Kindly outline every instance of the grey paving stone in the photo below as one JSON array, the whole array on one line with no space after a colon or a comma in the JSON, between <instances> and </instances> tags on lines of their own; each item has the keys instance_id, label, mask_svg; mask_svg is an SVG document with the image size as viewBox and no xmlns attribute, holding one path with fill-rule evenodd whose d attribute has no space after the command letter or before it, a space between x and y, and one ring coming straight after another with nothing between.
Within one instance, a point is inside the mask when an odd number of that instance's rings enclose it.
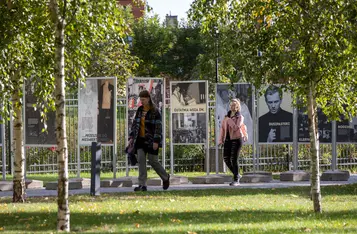
<instances>
[{"instance_id":1,"label":"grey paving stone","mask_svg":"<svg viewBox=\"0 0 357 234\"><path fill-rule=\"evenodd\" d=\"M12 191L13 187L13 182L11 181L0 181L0 191Z\"/></svg>"},{"instance_id":2,"label":"grey paving stone","mask_svg":"<svg viewBox=\"0 0 357 234\"><path fill-rule=\"evenodd\" d=\"M116 179L112 179L112 182L111 187L132 187L133 183L132 180L120 178Z\"/></svg>"},{"instance_id":3,"label":"grey paving stone","mask_svg":"<svg viewBox=\"0 0 357 234\"><path fill-rule=\"evenodd\" d=\"M287 171L289 172L284 172L280 173L280 181L309 181L310 179L310 174L304 171Z\"/></svg>"},{"instance_id":4,"label":"grey paving stone","mask_svg":"<svg viewBox=\"0 0 357 234\"><path fill-rule=\"evenodd\" d=\"M224 179L225 184L227 181L228 183L233 181L233 175L225 174L212 174L212 176L217 176L225 178Z\"/></svg>"},{"instance_id":5,"label":"grey paving stone","mask_svg":"<svg viewBox=\"0 0 357 234\"><path fill-rule=\"evenodd\" d=\"M69 185L68 189L70 190L81 189L83 188L82 181L78 180L77 181L75 180L69 180ZM58 181L57 183L57 181L55 182L50 182L46 183L46 190L57 190Z\"/></svg>"},{"instance_id":6,"label":"grey paving stone","mask_svg":"<svg viewBox=\"0 0 357 234\"><path fill-rule=\"evenodd\" d=\"M195 184L224 184L224 178L219 176L213 175L206 175L208 176L195 177L191 179L192 183Z\"/></svg>"},{"instance_id":7,"label":"grey paving stone","mask_svg":"<svg viewBox=\"0 0 357 234\"><path fill-rule=\"evenodd\" d=\"M121 179L126 180L131 180L133 185L137 185L138 183L138 177L130 176L126 176L124 177L120 177Z\"/></svg>"},{"instance_id":8,"label":"grey paving stone","mask_svg":"<svg viewBox=\"0 0 357 234\"><path fill-rule=\"evenodd\" d=\"M324 171L321 176L321 181L348 181L350 177L350 175L349 171L335 170L334 171L330 170L328 171Z\"/></svg>"},{"instance_id":9,"label":"grey paving stone","mask_svg":"<svg viewBox=\"0 0 357 234\"><path fill-rule=\"evenodd\" d=\"M240 180L241 183L255 183L268 182L272 181L272 177L271 175L257 174L243 174L242 178Z\"/></svg>"},{"instance_id":10,"label":"grey paving stone","mask_svg":"<svg viewBox=\"0 0 357 234\"><path fill-rule=\"evenodd\" d=\"M148 179L147 182L147 186L160 186L162 185L162 181L161 178L151 178L153 179Z\"/></svg>"},{"instance_id":11,"label":"grey paving stone","mask_svg":"<svg viewBox=\"0 0 357 234\"><path fill-rule=\"evenodd\" d=\"M69 183L73 183L80 182L82 187L85 188L90 188L91 180L92 179L86 178L71 178L70 180L69 178Z\"/></svg>"},{"instance_id":12,"label":"grey paving stone","mask_svg":"<svg viewBox=\"0 0 357 234\"><path fill-rule=\"evenodd\" d=\"M206 182L206 178L204 177L195 177L191 178L192 185L193 184L205 184Z\"/></svg>"},{"instance_id":13,"label":"grey paving stone","mask_svg":"<svg viewBox=\"0 0 357 234\"><path fill-rule=\"evenodd\" d=\"M34 180L26 179L25 181L26 189L38 189L43 188L43 181L38 180Z\"/></svg>"},{"instance_id":14,"label":"grey paving stone","mask_svg":"<svg viewBox=\"0 0 357 234\"><path fill-rule=\"evenodd\" d=\"M189 182L188 177L184 176L180 176L172 175L170 177L170 186L173 185L188 184Z\"/></svg>"}]
</instances>

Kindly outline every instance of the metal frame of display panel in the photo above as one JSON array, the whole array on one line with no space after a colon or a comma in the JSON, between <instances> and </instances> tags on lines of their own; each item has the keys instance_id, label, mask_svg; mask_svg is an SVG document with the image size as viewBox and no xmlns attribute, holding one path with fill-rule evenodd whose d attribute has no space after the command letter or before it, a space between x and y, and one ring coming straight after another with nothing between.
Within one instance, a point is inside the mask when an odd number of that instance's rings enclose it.
<instances>
[{"instance_id":1,"label":"metal frame of display panel","mask_svg":"<svg viewBox=\"0 0 357 234\"><path fill-rule=\"evenodd\" d=\"M112 146L113 148L114 153L113 158L113 178L116 178L117 168L116 169L117 159L117 125L117 78L115 77L89 77L85 79L88 80L86 79L95 80L113 80L114 92L113 90L114 96L113 105L114 111L113 109L114 114L113 119L113 143L111 144L102 144L102 146ZM80 144L79 124L77 124L77 155L77 176L79 179L81 170L80 169L81 165L80 156L80 147L83 146L90 146L90 144L86 145L84 144ZM80 98L81 83L79 80L78 85L78 120L79 122L80 104L79 106ZM98 87L98 93L99 91L99 87Z\"/></svg>"},{"instance_id":2,"label":"metal frame of display panel","mask_svg":"<svg viewBox=\"0 0 357 234\"><path fill-rule=\"evenodd\" d=\"M1 132L1 136L0 134L1 141L0 145L2 148L2 179L5 180L6 180L6 151L5 146L6 148L5 139L5 126L4 124L0 124Z\"/></svg>"}]
</instances>

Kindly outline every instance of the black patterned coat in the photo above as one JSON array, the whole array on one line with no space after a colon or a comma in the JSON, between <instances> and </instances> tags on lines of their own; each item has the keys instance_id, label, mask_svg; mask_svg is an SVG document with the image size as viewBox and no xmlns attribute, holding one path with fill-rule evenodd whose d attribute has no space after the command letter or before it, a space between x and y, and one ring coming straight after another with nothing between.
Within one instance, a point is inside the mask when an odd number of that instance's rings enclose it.
<instances>
[{"instance_id":1,"label":"black patterned coat","mask_svg":"<svg viewBox=\"0 0 357 234\"><path fill-rule=\"evenodd\" d=\"M158 109L159 108L154 107L148 111L145 117L145 143L149 149L149 153L153 154L157 154L158 150L154 151L152 150L153 146L153 143L158 143L160 148L162 145L162 124L161 115ZM143 112L143 106L140 106L137 111L133 120L133 121L130 134L129 133L129 138L133 139L134 143L135 146L136 142L139 135L140 127L140 123Z\"/></svg>"}]
</instances>

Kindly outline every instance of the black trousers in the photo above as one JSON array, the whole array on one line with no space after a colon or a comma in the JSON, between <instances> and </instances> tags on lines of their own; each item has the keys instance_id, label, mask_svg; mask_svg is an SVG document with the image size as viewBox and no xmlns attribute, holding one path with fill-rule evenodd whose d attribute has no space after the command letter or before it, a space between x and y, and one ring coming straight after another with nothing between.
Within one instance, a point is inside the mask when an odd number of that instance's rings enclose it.
<instances>
[{"instance_id":1,"label":"black trousers","mask_svg":"<svg viewBox=\"0 0 357 234\"><path fill-rule=\"evenodd\" d=\"M227 166L233 174L233 177L234 181L238 181L238 175L239 171L238 166L238 161L237 161L242 145L242 139L240 138L241 139L227 140L224 143L224 162L225 162Z\"/></svg>"}]
</instances>

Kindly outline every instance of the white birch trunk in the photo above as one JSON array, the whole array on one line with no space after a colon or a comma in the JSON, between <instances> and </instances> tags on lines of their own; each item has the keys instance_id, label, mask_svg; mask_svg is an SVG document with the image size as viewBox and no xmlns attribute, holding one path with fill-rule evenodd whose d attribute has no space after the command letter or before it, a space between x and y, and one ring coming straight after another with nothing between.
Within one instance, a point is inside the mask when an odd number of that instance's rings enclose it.
<instances>
[{"instance_id":1,"label":"white birch trunk","mask_svg":"<svg viewBox=\"0 0 357 234\"><path fill-rule=\"evenodd\" d=\"M13 126L13 141L12 141L14 152L14 166L13 189L13 202L25 202L25 181L24 177L25 167L25 162L23 138L22 103L21 97L16 90L12 97L12 105L14 113Z\"/></svg>"},{"instance_id":2,"label":"white birch trunk","mask_svg":"<svg viewBox=\"0 0 357 234\"><path fill-rule=\"evenodd\" d=\"M322 212L321 203L320 179L319 164L319 140L318 136L317 113L317 107L316 103L314 99L314 93L315 87L312 83L309 88L308 101L308 115L309 123L310 143L311 149L310 147L311 157L311 196L313 203L314 211L320 213Z\"/></svg>"},{"instance_id":3,"label":"white birch trunk","mask_svg":"<svg viewBox=\"0 0 357 234\"><path fill-rule=\"evenodd\" d=\"M49 6L54 24L55 28L55 91L56 103L55 101L56 109L56 129L57 147L58 169L58 199L57 230L69 232L70 230L70 213L68 201L68 154L66 130L65 113L65 59L64 55L65 43L64 37L65 21L64 16L60 16L57 0L50 0Z\"/></svg>"}]
</instances>

